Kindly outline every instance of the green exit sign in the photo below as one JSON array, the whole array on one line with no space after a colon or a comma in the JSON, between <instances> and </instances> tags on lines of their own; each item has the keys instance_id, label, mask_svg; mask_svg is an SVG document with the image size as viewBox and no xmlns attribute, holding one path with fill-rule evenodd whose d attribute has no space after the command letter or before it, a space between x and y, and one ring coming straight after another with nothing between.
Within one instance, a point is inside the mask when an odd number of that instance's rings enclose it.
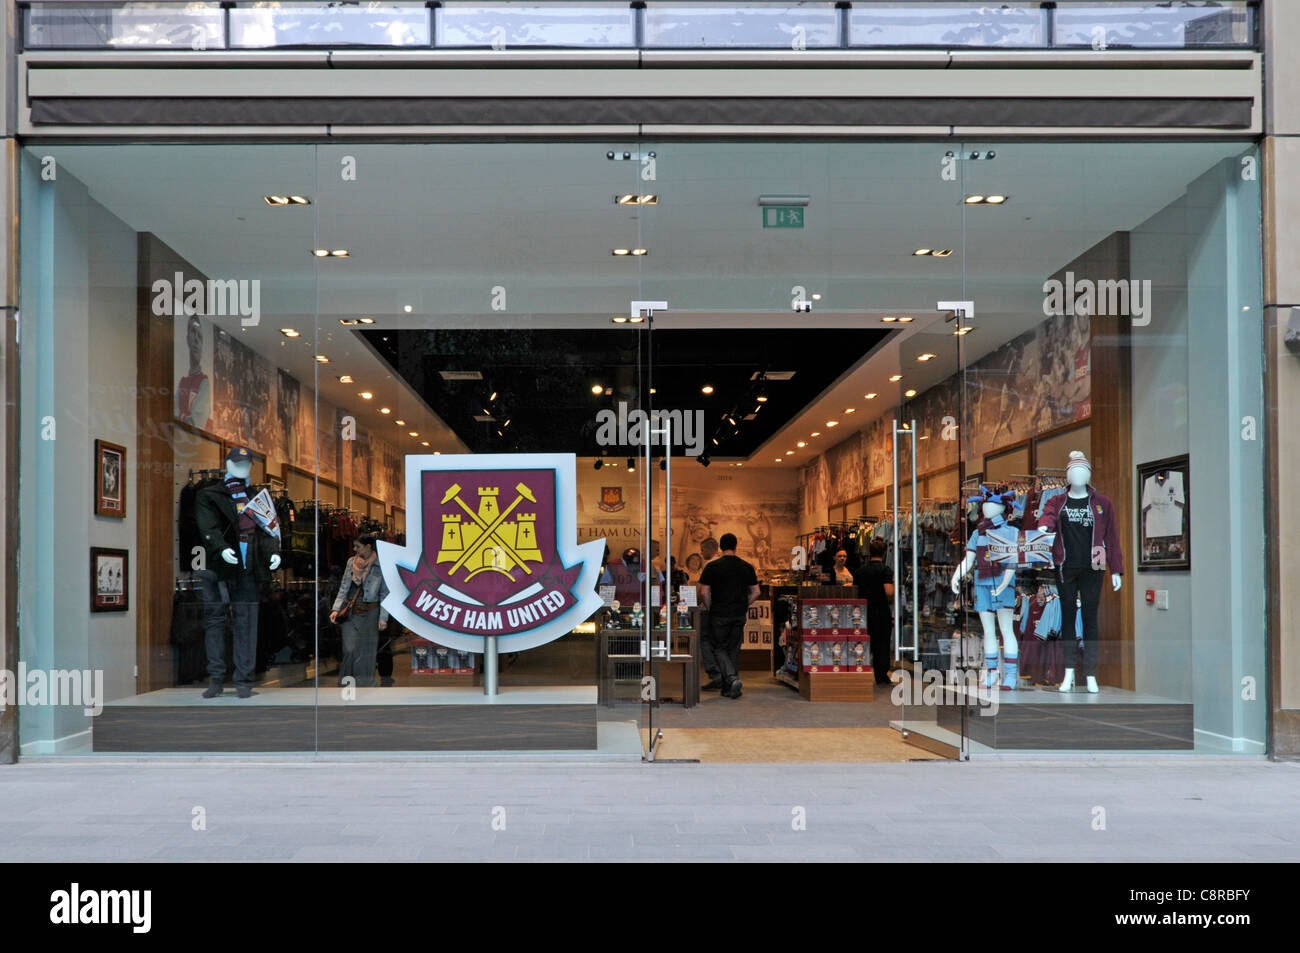
<instances>
[{"instance_id":1,"label":"green exit sign","mask_svg":"<svg viewBox=\"0 0 1300 953\"><path fill-rule=\"evenodd\" d=\"M763 216L763 228L797 228L802 229L804 225L804 208L796 206L771 206L762 208Z\"/></svg>"}]
</instances>

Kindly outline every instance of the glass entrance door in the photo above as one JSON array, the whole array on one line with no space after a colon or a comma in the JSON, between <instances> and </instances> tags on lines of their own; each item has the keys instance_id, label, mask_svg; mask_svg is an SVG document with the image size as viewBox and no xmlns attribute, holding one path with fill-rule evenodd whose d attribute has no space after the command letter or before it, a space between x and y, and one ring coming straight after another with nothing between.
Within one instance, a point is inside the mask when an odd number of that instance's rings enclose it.
<instances>
[{"instance_id":1,"label":"glass entrance door","mask_svg":"<svg viewBox=\"0 0 1300 953\"><path fill-rule=\"evenodd\" d=\"M974 686L978 658L967 630L965 608L974 566L966 559L966 479L961 437L963 416L962 342L969 325L968 308L956 302L937 302L944 310L888 315L883 319L906 325L898 334L887 386L897 409L888 421L892 461L890 486L883 513L876 513L871 535L892 569L892 700L899 710L896 725L908 742L945 757L964 757L968 688Z\"/></svg>"}]
</instances>

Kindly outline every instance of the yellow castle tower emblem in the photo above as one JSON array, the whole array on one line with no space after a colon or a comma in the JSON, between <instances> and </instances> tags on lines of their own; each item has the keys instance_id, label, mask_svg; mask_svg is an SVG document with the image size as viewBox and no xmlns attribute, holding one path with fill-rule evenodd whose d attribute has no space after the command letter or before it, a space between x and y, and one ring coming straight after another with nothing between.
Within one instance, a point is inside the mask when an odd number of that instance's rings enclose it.
<instances>
[{"instance_id":1,"label":"yellow castle tower emblem","mask_svg":"<svg viewBox=\"0 0 1300 953\"><path fill-rule=\"evenodd\" d=\"M482 572L498 572L515 582L514 570L521 570L529 576L533 573L527 563L543 561L536 534L536 513L513 513L522 501L537 501L529 488L521 483L516 486L519 496L503 510L499 507L500 487L478 487L478 510L471 509L460 497L461 488L457 483L448 488L442 503L454 502L462 512L442 513L443 530L441 547L437 554L436 563L453 563L449 576L453 578L463 568L468 572L463 578L468 580Z\"/></svg>"}]
</instances>

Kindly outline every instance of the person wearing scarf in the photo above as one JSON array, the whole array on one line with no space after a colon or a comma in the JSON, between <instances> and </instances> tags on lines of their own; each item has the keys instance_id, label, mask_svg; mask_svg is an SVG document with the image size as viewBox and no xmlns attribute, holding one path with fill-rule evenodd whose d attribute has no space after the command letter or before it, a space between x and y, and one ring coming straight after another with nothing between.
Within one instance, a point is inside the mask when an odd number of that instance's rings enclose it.
<instances>
[{"instance_id":1,"label":"person wearing scarf","mask_svg":"<svg viewBox=\"0 0 1300 953\"><path fill-rule=\"evenodd\" d=\"M346 677L354 679L350 684L360 687L376 686L376 661L380 631L388 627L388 612L380 605L389 592L377 561L377 550L374 536L361 536L353 544L354 555L345 569L330 616L330 621L340 625L342 637L342 657L339 667L339 684L344 686ZM339 623L338 615L350 601L352 607L345 620Z\"/></svg>"}]
</instances>

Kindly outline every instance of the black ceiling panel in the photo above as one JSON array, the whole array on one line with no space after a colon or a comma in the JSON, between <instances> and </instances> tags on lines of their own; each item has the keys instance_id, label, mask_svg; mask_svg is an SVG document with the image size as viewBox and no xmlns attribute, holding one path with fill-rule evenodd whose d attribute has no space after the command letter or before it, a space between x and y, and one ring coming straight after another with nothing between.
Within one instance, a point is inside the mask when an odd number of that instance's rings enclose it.
<instances>
[{"instance_id":1,"label":"black ceiling panel","mask_svg":"<svg viewBox=\"0 0 1300 953\"><path fill-rule=\"evenodd\" d=\"M583 456L631 454L627 447L602 447L597 438L599 411L652 406L656 409L704 411L704 450L713 456L746 458L883 339L886 332L873 330L646 330L633 327L596 332L577 330L360 330L382 357L456 433L473 452L573 452ZM480 372L482 380L447 380L442 372ZM775 372L795 372L787 381L754 377ZM647 347L653 347L653 363L647 372ZM592 394L594 384L613 392ZM711 395L701 393L706 384L715 388Z\"/></svg>"}]
</instances>

